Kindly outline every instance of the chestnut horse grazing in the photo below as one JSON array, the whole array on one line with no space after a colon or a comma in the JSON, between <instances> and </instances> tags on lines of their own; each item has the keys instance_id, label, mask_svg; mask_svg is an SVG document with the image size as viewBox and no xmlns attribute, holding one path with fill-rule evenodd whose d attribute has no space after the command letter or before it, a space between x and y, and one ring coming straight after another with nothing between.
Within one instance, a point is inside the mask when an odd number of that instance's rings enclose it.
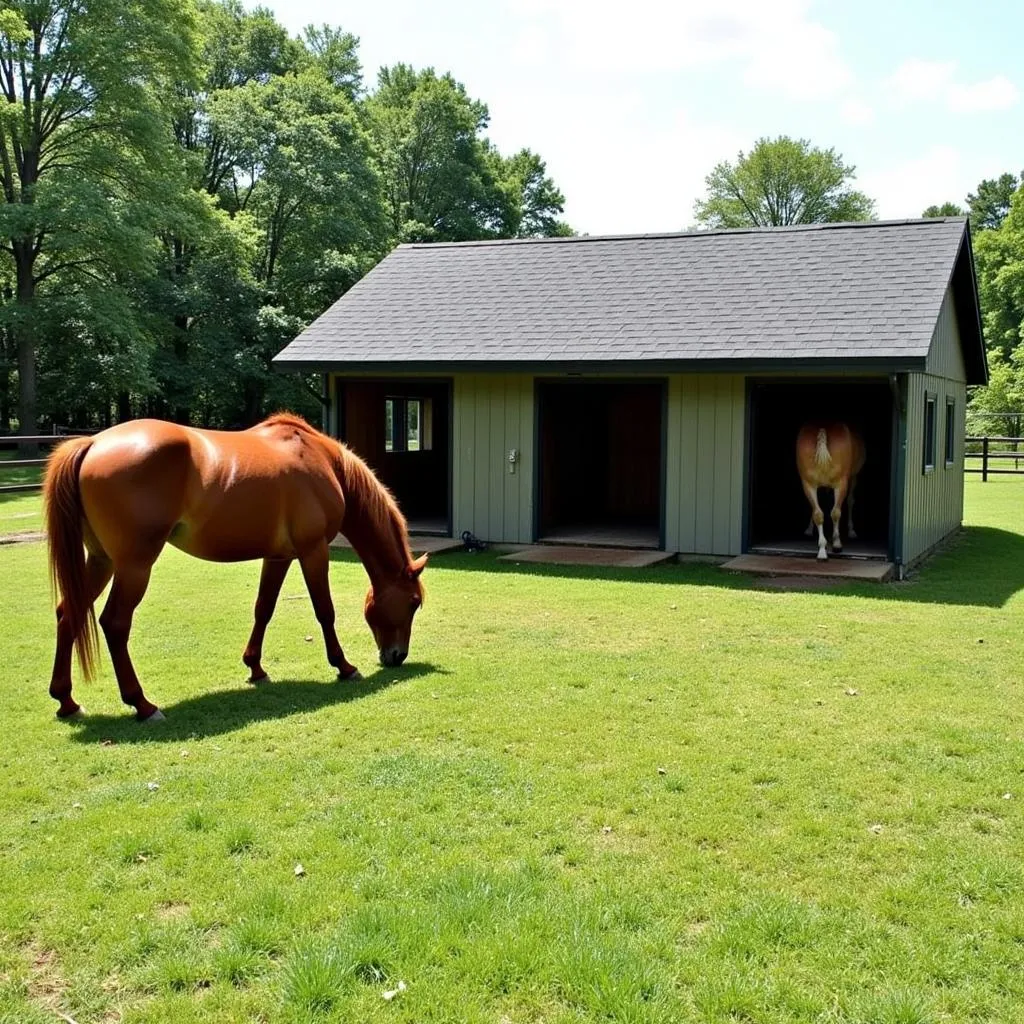
<instances>
[{"instance_id":1,"label":"chestnut horse grazing","mask_svg":"<svg viewBox=\"0 0 1024 1024\"><path fill-rule=\"evenodd\" d=\"M157 420L129 421L92 436L64 441L50 456L43 485L51 576L58 594L56 651L49 693L59 704L59 719L82 714L72 695L71 661L74 647L85 678L92 676L98 655L98 635L93 605L111 579L113 583L99 622L105 635L122 700L136 710L138 720L157 720L164 715L145 698L127 649L133 614L146 592L153 565L166 542L198 558L218 562L263 559L252 632L242 658L256 684L268 678L260 663L263 639L291 562L298 560L324 639L328 661L343 679L360 679L357 669L346 660L334 628L335 614L329 587L329 542L340 532L347 536L371 579L363 610L384 665L397 666L407 657L413 617L424 599L420 579L427 557L412 558L404 519L391 495L356 454L292 414L280 413L244 431L208 431Z\"/></svg>"},{"instance_id":2,"label":"chestnut horse grazing","mask_svg":"<svg viewBox=\"0 0 1024 1024\"><path fill-rule=\"evenodd\" d=\"M804 491L812 510L811 523L805 532L810 537L816 525L818 532L818 560L827 560L826 543L823 526L824 516L818 501L817 490L824 487L833 489L834 500L831 515L833 524L832 547L834 552L841 552L842 544L839 527L843 502L849 494L848 512L849 522L848 534L851 539L857 539L853 524L853 508L856 479L865 462L865 451L862 439L857 432L844 423L832 423L825 425L806 423L799 429L796 444L796 462Z\"/></svg>"}]
</instances>

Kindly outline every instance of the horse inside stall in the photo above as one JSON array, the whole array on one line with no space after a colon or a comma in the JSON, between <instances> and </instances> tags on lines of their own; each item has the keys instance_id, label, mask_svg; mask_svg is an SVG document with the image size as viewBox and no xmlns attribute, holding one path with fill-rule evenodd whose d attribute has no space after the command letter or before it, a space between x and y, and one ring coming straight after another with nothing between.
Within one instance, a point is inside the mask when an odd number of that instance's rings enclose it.
<instances>
[{"instance_id":1,"label":"horse inside stall","mask_svg":"<svg viewBox=\"0 0 1024 1024\"><path fill-rule=\"evenodd\" d=\"M853 521L854 494L858 475L863 467L866 456L863 440L858 432L845 423L805 423L798 432L796 443L796 462L803 488L812 511L811 521L804 535L811 536L816 525L818 533L818 560L827 560L826 541L823 527L824 515L818 501L818 488L832 488L834 498L831 516L833 524L832 539L833 552L842 552L840 522L843 502L848 498L848 535L850 539L856 539Z\"/></svg>"},{"instance_id":2,"label":"horse inside stall","mask_svg":"<svg viewBox=\"0 0 1024 1024\"><path fill-rule=\"evenodd\" d=\"M130 420L89 437L69 439L51 453L45 476L44 497L51 577L58 595L56 650L50 689L62 719L82 714L72 695L71 661L74 648L85 678L92 676L99 654L94 604L110 580L114 581L100 619L123 702L134 708L140 722L161 719L163 713L145 697L127 650L133 614L146 592L153 564L167 542L197 558L217 562L263 559L252 632L242 657L254 684L269 679L261 664L263 638L291 563L298 560L324 639L328 661L345 681L362 678L345 657L334 627L335 615L329 584L329 542L340 532L347 537L366 569L370 582L363 613L374 636L382 665L399 666L407 656L413 617L424 600L420 577L428 558L411 556L406 522L392 496L358 455L290 413L278 413L244 431L212 431L156 420Z\"/></svg>"}]
</instances>

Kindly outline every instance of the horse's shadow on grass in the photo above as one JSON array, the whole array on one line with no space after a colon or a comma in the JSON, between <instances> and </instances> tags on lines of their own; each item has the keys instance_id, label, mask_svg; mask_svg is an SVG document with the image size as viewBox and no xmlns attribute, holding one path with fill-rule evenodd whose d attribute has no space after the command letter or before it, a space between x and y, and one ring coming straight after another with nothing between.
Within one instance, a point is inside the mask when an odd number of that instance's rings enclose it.
<instances>
[{"instance_id":1,"label":"horse's shadow on grass","mask_svg":"<svg viewBox=\"0 0 1024 1024\"><path fill-rule=\"evenodd\" d=\"M243 684L233 689L211 691L160 707L166 716L162 722L139 723L128 708L121 714L86 714L83 718L66 723L74 741L87 744L108 741L116 743L176 743L184 740L217 736L235 731L255 722L278 720L371 697L384 690L419 677L432 674L447 674L446 670L429 663L411 663L397 669L380 669L368 678L355 682L296 680L285 679L258 686Z\"/></svg>"}]
</instances>

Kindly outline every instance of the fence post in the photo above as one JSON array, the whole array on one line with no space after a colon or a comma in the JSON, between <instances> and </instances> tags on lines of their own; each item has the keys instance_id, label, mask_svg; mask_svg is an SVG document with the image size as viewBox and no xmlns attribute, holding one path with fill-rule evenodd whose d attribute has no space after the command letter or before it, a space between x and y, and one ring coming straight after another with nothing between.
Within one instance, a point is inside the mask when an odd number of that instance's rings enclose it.
<instances>
[{"instance_id":1,"label":"fence post","mask_svg":"<svg viewBox=\"0 0 1024 1024\"><path fill-rule=\"evenodd\" d=\"M989 441L988 436L985 436L982 441L983 446L982 459L983 457L982 476L982 482L987 482L988 476Z\"/></svg>"}]
</instances>

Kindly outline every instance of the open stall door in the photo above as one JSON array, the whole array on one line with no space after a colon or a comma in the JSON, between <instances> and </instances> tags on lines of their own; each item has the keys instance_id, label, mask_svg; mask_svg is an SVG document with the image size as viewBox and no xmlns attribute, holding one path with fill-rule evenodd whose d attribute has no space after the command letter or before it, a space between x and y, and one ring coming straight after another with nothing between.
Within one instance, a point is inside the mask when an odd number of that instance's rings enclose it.
<instances>
[{"instance_id":1,"label":"open stall door","mask_svg":"<svg viewBox=\"0 0 1024 1024\"><path fill-rule=\"evenodd\" d=\"M410 379L344 380L338 382L340 438L363 458L391 491L408 521L411 533L447 536L451 534L451 384L447 381Z\"/></svg>"},{"instance_id":2,"label":"open stall door","mask_svg":"<svg viewBox=\"0 0 1024 1024\"><path fill-rule=\"evenodd\" d=\"M664 502L663 487L664 440L663 433L665 382L658 380L562 380L538 382L538 539L549 542L657 548L661 546Z\"/></svg>"},{"instance_id":3,"label":"open stall door","mask_svg":"<svg viewBox=\"0 0 1024 1024\"><path fill-rule=\"evenodd\" d=\"M749 458L746 551L762 554L817 554L817 534L804 536L812 515L796 467L795 444L799 428L806 420L835 420L847 422L862 433L867 459L858 478L854 498L854 523L858 539L848 540L848 507L844 506L840 527L846 557L889 558L891 541L893 402L888 379L835 379L767 379L751 381L749 393ZM831 540L832 491L823 488L817 497L825 516L826 537Z\"/></svg>"}]
</instances>

